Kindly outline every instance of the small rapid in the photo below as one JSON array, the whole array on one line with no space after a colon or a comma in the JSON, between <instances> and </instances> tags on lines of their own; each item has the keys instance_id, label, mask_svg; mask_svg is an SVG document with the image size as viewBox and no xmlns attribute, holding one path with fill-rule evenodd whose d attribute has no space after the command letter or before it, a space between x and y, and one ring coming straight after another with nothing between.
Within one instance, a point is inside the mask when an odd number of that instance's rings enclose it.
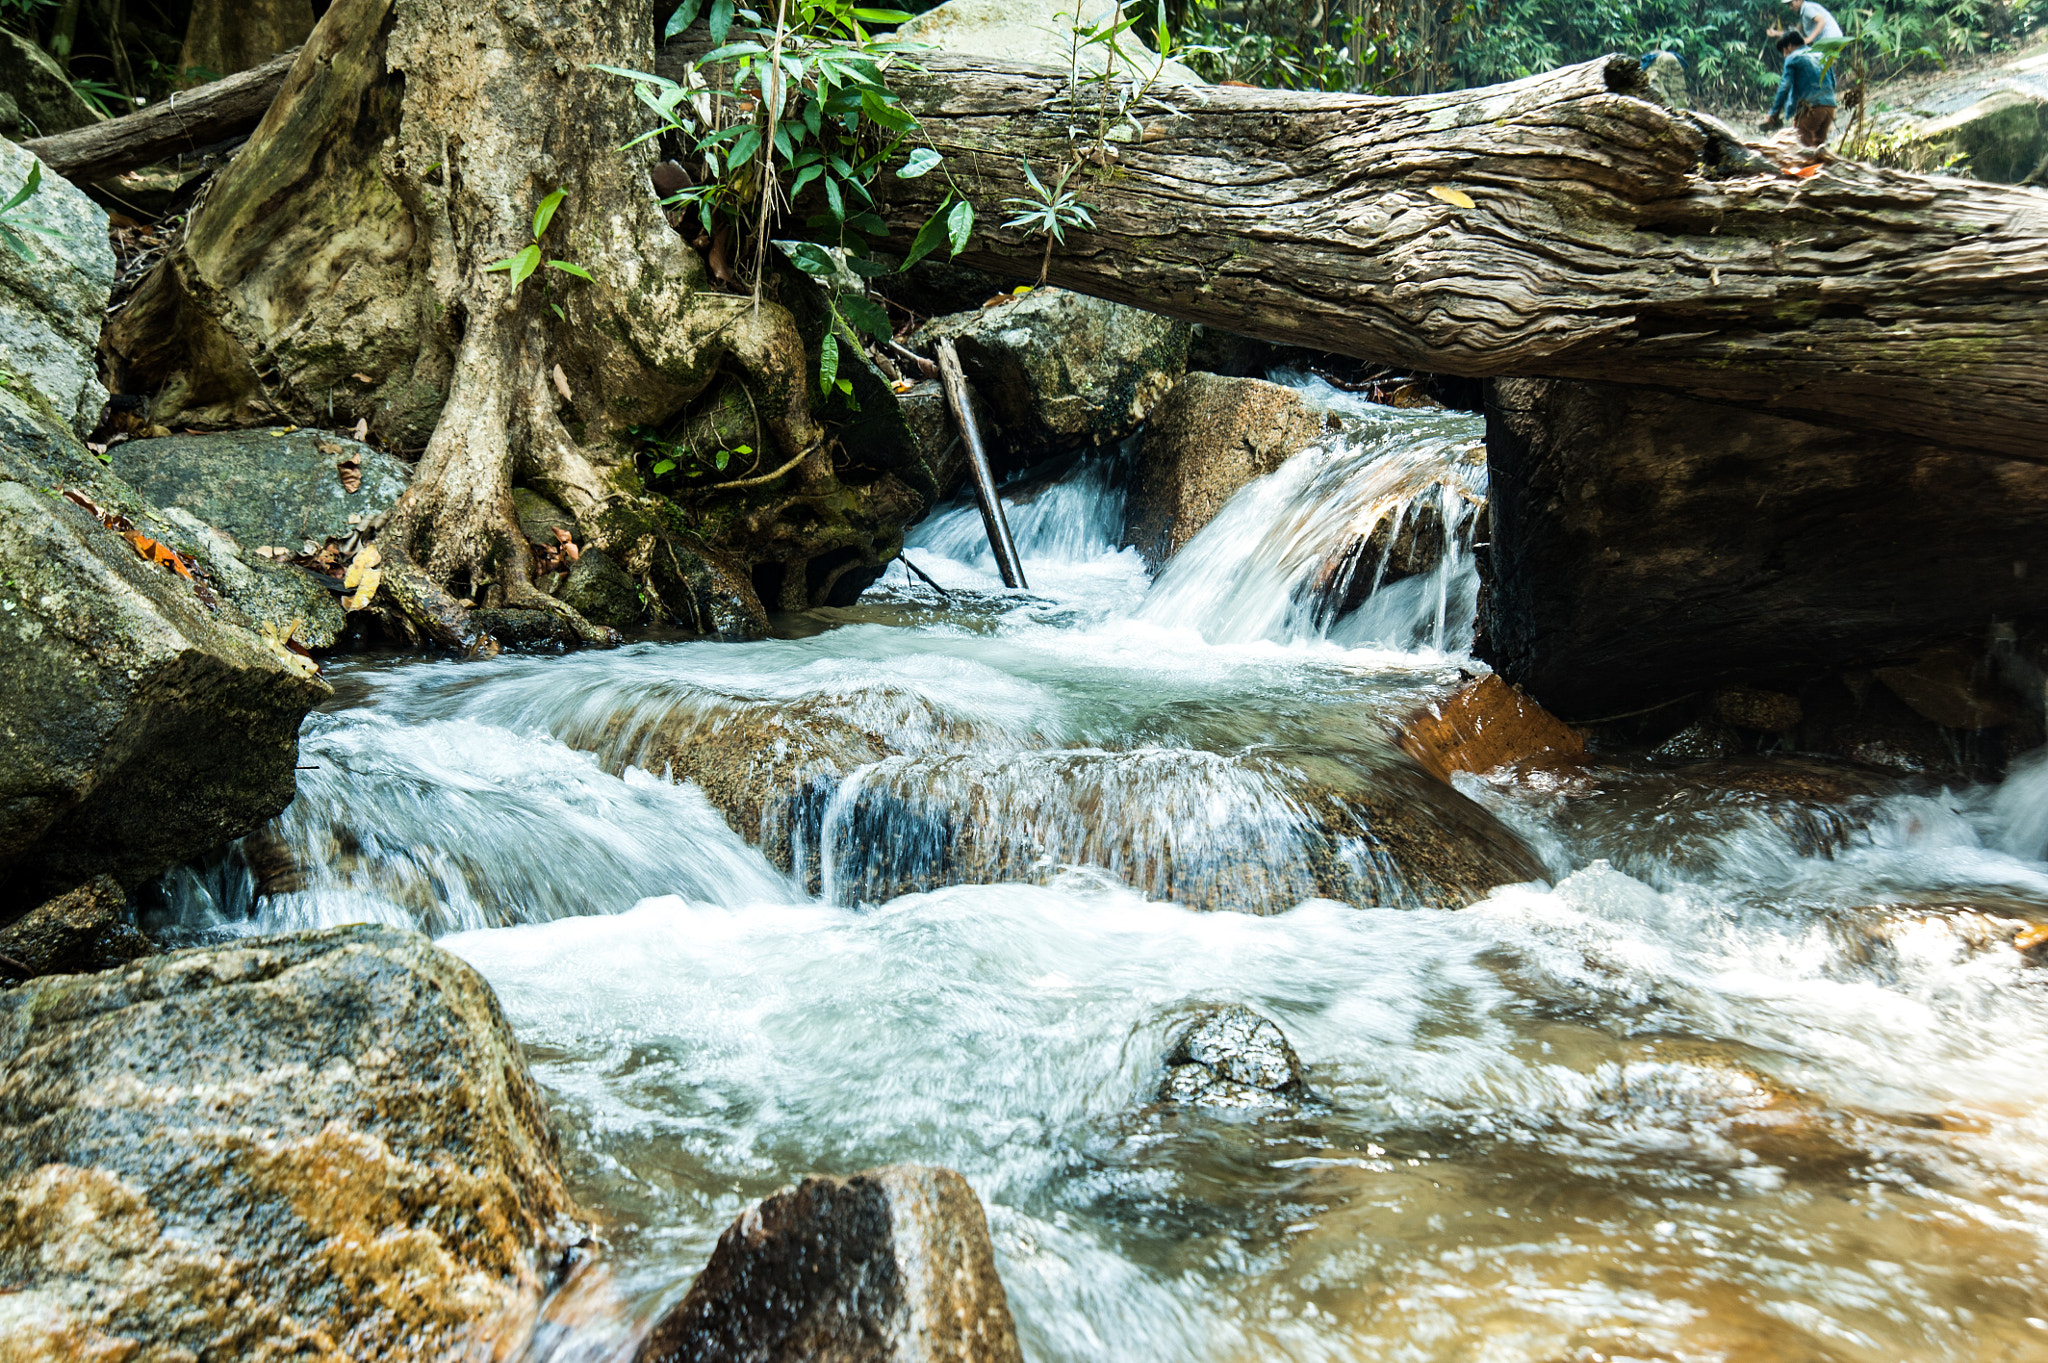
<instances>
[{"instance_id":1,"label":"small rapid","mask_svg":"<svg viewBox=\"0 0 2048 1363\"><path fill-rule=\"evenodd\" d=\"M1122 541L1127 451L1102 451L1024 481L1010 516L1033 590L1002 590L971 503L942 508L914 531L906 554L946 592L894 570L853 608L812 613L760 643L640 642L606 655L340 666L336 702L306 725L299 799L227 858L165 882L152 926L197 939L374 918L430 931L492 982L555 1106L575 1195L603 1221L607 1260L639 1318L675 1296L746 1203L803 1174L914 1160L958 1168L981 1194L1026 1355L1039 1363L1106 1360L2047 1359L2048 981L2009 946L2016 929L2048 918L2048 759L2026 759L1996 788L1787 764L1598 762L1564 775L1428 778L1391 741L1390 725L1465 678L1486 487L1476 417L1378 408L1300 379L1344 429L1238 494L1156 579ZM1210 1003L1243 1003L1278 1022L1306 1063L1312 1100L1254 1118L1158 1103L1165 1038L1177 1018ZM622 1357L632 1330L616 1323L578 1357Z\"/></svg>"}]
</instances>

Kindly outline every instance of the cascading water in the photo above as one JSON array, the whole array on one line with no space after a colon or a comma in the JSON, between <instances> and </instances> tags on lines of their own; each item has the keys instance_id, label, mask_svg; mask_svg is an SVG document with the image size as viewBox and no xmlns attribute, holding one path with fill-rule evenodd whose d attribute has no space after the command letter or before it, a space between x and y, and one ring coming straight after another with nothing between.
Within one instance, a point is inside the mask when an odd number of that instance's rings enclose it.
<instances>
[{"instance_id":1,"label":"cascading water","mask_svg":"<svg viewBox=\"0 0 2048 1363\"><path fill-rule=\"evenodd\" d=\"M1385 737L1391 718L1458 683L1471 618L1471 540L1484 490L1474 418L1373 408L1305 384L1349 429L1241 493L1153 584L1121 539L1117 455L1094 456L1011 512L1034 594L1002 593L968 505L932 516L909 552L952 598L894 574L862 604L761 644L643 643L606 655L343 668L340 701L308 724L299 801L232 860L168 884L163 919L199 936L374 917L422 925L491 979L557 1106L578 1197L607 1221L607 1258L643 1316L684 1284L746 1202L799 1175L911 1159L959 1168L982 1194L1027 1355L1036 1360L2047 1359L2048 985L2006 944L2018 923L2048 915L2048 767L2027 762L2000 789L1951 791L1869 777L1784 791L1741 767L1604 766L1564 784L1460 779L1460 795L1417 773ZM1170 1022L1202 1002L1244 1003L1277 1020L1307 1063L1314 1102L1252 1118L1155 1104ZM629 1325L589 1331L581 1358L630 1351Z\"/></svg>"}]
</instances>

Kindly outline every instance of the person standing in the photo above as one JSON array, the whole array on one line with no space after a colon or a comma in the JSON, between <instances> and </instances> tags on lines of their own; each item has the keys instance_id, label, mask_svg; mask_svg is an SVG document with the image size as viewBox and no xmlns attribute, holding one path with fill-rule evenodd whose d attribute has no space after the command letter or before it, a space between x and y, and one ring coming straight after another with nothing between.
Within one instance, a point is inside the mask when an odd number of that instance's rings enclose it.
<instances>
[{"instance_id":1,"label":"person standing","mask_svg":"<svg viewBox=\"0 0 2048 1363\"><path fill-rule=\"evenodd\" d=\"M1767 30L1767 36L1776 39L1789 32L1798 32L1808 45L1844 38L1844 30L1830 12L1815 0L1785 0L1792 22L1790 30L1774 26Z\"/></svg>"},{"instance_id":2,"label":"person standing","mask_svg":"<svg viewBox=\"0 0 2048 1363\"><path fill-rule=\"evenodd\" d=\"M1800 143L1814 149L1825 145L1837 103L1832 72L1807 45L1800 31L1785 31L1777 40L1777 49L1784 57L1780 83L1770 111L1761 128L1770 133L1783 126L1781 112L1790 114Z\"/></svg>"}]
</instances>

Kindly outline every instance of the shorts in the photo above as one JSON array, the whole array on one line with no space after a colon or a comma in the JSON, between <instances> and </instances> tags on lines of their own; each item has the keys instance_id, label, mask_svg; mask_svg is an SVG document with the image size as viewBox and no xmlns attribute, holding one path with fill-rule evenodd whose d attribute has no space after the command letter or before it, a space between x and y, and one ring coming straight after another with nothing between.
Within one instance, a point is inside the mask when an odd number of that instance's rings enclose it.
<instances>
[{"instance_id":1,"label":"shorts","mask_svg":"<svg viewBox=\"0 0 2048 1363\"><path fill-rule=\"evenodd\" d=\"M1794 127L1801 143L1809 148L1817 148L1824 145L1828 137L1835 110L1834 105L1802 105L1794 117Z\"/></svg>"}]
</instances>

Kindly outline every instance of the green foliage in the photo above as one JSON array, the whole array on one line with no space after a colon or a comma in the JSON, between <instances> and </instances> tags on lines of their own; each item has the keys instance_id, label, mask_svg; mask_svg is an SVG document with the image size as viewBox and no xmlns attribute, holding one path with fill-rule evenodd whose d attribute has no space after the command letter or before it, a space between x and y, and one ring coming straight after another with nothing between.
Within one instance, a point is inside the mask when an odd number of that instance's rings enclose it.
<instances>
[{"instance_id":1,"label":"green foliage","mask_svg":"<svg viewBox=\"0 0 2048 1363\"><path fill-rule=\"evenodd\" d=\"M724 472L735 458L755 455L754 446L744 443L703 452L680 442L665 438L652 428L634 425L628 433L641 442L645 456L649 459L648 474L650 482L668 480L673 475L688 479L700 478L710 471Z\"/></svg>"},{"instance_id":2,"label":"green foliage","mask_svg":"<svg viewBox=\"0 0 2048 1363\"><path fill-rule=\"evenodd\" d=\"M804 232L814 242L850 251L856 273L872 273L872 240L887 235L887 225L875 212L874 185L893 162L900 178L918 178L943 167L943 156L930 145L915 145L921 130L886 81L886 66L908 61L913 47L874 30L909 18L903 11L862 7L845 0L782 0L773 22L731 0L686 0L667 26L672 37L703 16L714 48L692 62L682 82L616 67L597 68L634 81L637 96L659 122L633 144L667 134L680 138L699 180L663 202L695 212L706 233L729 229L744 238L757 282L769 238L790 206L809 191L818 210L806 216ZM932 219L949 225L945 240L957 254L972 231L973 211L955 188ZM824 278L836 274L838 267L798 258L798 266Z\"/></svg>"},{"instance_id":3,"label":"green foliage","mask_svg":"<svg viewBox=\"0 0 2048 1363\"><path fill-rule=\"evenodd\" d=\"M590 282L594 278L587 269L579 265L559 259L544 259L541 241L566 195L566 191L558 188L544 197L534 213L530 242L515 255L484 265L485 272L507 272L515 290L545 263L550 269Z\"/></svg>"},{"instance_id":4,"label":"green foliage","mask_svg":"<svg viewBox=\"0 0 2048 1363\"><path fill-rule=\"evenodd\" d=\"M1507 81L1612 52L1674 51L1684 57L1692 96L1707 105L1748 107L1769 98L1781 65L1764 30L1787 19L1783 3L1737 5L1725 0L1336 0L1318 8L1281 0L1183 0L1177 26L1187 61L1209 78L1280 87L1409 94ZM1879 79L1971 52L2009 44L2048 19L2048 0L1875 0L1859 5L1845 2L1828 6L1858 46L1856 67L1869 79Z\"/></svg>"},{"instance_id":5,"label":"green foliage","mask_svg":"<svg viewBox=\"0 0 2048 1363\"><path fill-rule=\"evenodd\" d=\"M18 220L7 221L41 190L41 163L32 163L24 183L0 206L0 242L24 262L32 262L37 258L26 233L32 233L55 239L64 239L66 234L53 229Z\"/></svg>"}]
</instances>

